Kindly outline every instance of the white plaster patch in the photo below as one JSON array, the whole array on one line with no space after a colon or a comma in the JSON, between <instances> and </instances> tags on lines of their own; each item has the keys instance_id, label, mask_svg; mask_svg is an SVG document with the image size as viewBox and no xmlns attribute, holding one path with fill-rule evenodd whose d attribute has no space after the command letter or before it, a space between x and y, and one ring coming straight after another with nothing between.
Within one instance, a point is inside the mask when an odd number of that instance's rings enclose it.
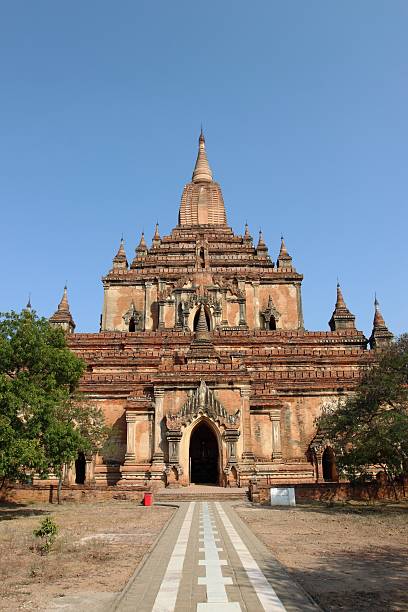
<instances>
[{"instance_id":1,"label":"white plaster patch","mask_svg":"<svg viewBox=\"0 0 408 612\"><path fill-rule=\"evenodd\" d=\"M98 541L104 541L110 543L119 542L123 539L129 540L133 538L136 540L140 540L140 534L118 533L98 533L96 534L92 534L84 537L79 540L79 544L83 545L90 541L94 540ZM154 534L147 533L143 533L143 537L150 536Z\"/></svg>"}]
</instances>

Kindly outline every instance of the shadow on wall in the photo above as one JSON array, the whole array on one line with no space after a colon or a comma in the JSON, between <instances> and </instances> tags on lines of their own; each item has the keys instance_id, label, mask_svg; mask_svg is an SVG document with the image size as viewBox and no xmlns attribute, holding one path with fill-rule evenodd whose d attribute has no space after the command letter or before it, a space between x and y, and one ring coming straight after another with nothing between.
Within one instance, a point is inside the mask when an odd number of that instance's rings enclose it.
<instances>
[{"instance_id":1,"label":"shadow on wall","mask_svg":"<svg viewBox=\"0 0 408 612\"><path fill-rule=\"evenodd\" d=\"M150 315L152 320L152 327L153 331L158 329L159 321L159 307L157 302L153 302L151 305L150 311Z\"/></svg>"},{"instance_id":2,"label":"shadow on wall","mask_svg":"<svg viewBox=\"0 0 408 612\"><path fill-rule=\"evenodd\" d=\"M114 466L123 464L125 459L126 447L126 438L127 434L126 417L124 412L113 424L109 435L102 448L99 453L102 458L103 463L109 465Z\"/></svg>"}]
</instances>

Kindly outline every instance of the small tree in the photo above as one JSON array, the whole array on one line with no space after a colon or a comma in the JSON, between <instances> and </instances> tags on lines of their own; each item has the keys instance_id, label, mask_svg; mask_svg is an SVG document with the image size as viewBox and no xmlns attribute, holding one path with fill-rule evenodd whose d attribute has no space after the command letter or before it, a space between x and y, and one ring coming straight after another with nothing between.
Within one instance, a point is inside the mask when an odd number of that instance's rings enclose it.
<instances>
[{"instance_id":1,"label":"small tree","mask_svg":"<svg viewBox=\"0 0 408 612\"><path fill-rule=\"evenodd\" d=\"M344 401L339 401L336 409L325 411L316 423L331 440L335 449L339 469L350 479L370 477L373 466L380 466L391 483L396 477L405 476L408 471L408 335L403 335L400 339L378 354L376 361L364 374L355 392Z\"/></svg>"},{"instance_id":2,"label":"small tree","mask_svg":"<svg viewBox=\"0 0 408 612\"><path fill-rule=\"evenodd\" d=\"M93 454L101 448L109 432L105 424L103 412L97 406L84 400L80 395L76 394L67 402L57 407L57 419L47 433L46 443L47 449L47 455L58 479L57 501L60 502L64 465L72 462L77 456L79 450L85 454Z\"/></svg>"},{"instance_id":3,"label":"small tree","mask_svg":"<svg viewBox=\"0 0 408 612\"><path fill-rule=\"evenodd\" d=\"M91 452L101 444L106 433L101 411L85 403L76 391L86 364L68 349L63 331L50 325L46 319L39 318L31 310L23 310L20 314L13 312L0 315L0 477L3 482L7 479L24 479L36 472L46 476L52 467L59 478L59 492L61 487L63 464L72 462L80 451Z\"/></svg>"},{"instance_id":4,"label":"small tree","mask_svg":"<svg viewBox=\"0 0 408 612\"><path fill-rule=\"evenodd\" d=\"M58 533L58 527L54 520L50 517L46 517L41 523L38 529L33 530L33 534L35 537L40 539L41 543L39 547L41 554L47 554L50 550L55 540Z\"/></svg>"}]
</instances>

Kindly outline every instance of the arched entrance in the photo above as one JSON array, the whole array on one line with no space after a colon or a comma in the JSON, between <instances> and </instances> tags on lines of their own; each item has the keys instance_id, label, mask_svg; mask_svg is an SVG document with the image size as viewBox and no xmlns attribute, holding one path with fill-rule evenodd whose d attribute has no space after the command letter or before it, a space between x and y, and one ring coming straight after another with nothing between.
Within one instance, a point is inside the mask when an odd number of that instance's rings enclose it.
<instances>
[{"instance_id":1,"label":"arched entrance","mask_svg":"<svg viewBox=\"0 0 408 612\"><path fill-rule=\"evenodd\" d=\"M324 451L322 457L322 467L323 477L324 481L338 481L338 475L336 465L335 458L333 450L328 446Z\"/></svg>"},{"instance_id":2,"label":"arched entrance","mask_svg":"<svg viewBox=\"0 0 408 612\"><path fill-rule=\"evenodd\" d=\"M194 428L191 434L189 449L190 471L190 482L197 484L219 484L219 448L217 439L215 434L211 427L206 423L202 421Z\"/></svg>"},{"instance_id":3,"label":"arched entrance","mask_svg":"<svg viewBox=\"0 0 408 612\"><path fill-rule=\"evenodd\" d=\"M76 474L75 483L78 484L83 484L85 483L86 471L86 463L85 456L83 452L79 452L77 458L75 462L75 470Z\"/></svg>"}]
</instances>

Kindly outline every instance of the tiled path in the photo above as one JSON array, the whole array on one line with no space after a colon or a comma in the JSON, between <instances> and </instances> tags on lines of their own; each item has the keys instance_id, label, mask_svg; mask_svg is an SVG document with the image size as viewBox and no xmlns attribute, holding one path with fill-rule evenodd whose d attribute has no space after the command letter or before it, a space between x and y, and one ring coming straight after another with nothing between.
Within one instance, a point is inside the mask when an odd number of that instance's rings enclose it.
<instances>
[{"instance_id":1,"label":"tiled path","mask_svg":"<svg viewBox=\"0 0 408 612\"><path fill-rule=\"evenodd\" d=\"M120 612L234 612L238 611L299 612L310 612L320 610L307 597L236 514L229 502L194 501L180 504L180 508L141 569L131 580L114 608Z\"/></svg>"}]
</instances>

